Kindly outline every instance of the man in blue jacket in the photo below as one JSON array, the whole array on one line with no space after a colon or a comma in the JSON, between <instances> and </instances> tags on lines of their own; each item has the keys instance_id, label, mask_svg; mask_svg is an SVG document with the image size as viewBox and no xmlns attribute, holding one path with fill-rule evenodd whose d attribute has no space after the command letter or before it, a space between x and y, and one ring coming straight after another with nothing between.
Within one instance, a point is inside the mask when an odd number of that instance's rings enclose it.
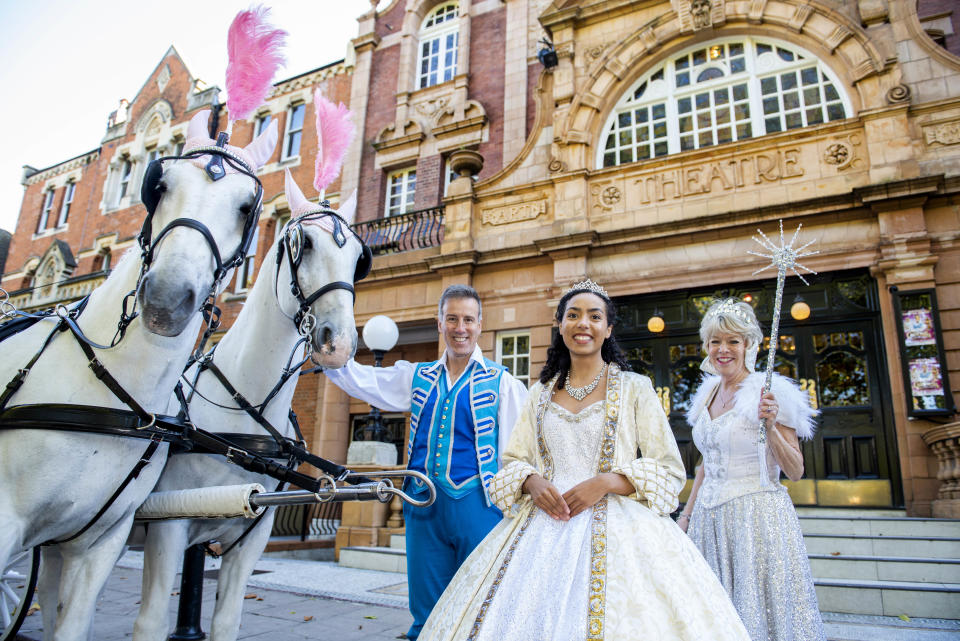
<instances>
[{"instance_id":1,"label":"man in blue jacket","mask_svg":"<svg viewBox=\"0 0 960 641\"><path fill-rule=\"evenodd\" d=\"M437 487L437 499L429 508L413 508L404 504L409 605L414 621L407 638L416 639L439 597L470 552L502 518L501 511L490 502L487 487L500 465L500 455L526 398L527 388L502 366L484 358L477 344L481 331L482 307L478 293L471 286L453 285L444 290L438 305L438 330L446 345L440 360L426 363L399 361L391 367L374 368L350 360L344 368L324 372L328 378L348 394L386 411L411 411L410 435L407 449L409 469L425 473ZM406 490L412 494L428 492L419 482L410 482Z\"/></svg>"}]
</instances>

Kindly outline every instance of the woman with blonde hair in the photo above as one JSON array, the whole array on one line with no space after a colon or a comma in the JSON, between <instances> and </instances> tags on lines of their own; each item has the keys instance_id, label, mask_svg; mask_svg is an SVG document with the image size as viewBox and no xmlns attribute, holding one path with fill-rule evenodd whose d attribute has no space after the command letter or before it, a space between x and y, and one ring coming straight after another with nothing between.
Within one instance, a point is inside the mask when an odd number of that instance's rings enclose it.
<instances>
[{"instance_id":1,"label":"woman with blonde hair","mask_svg":"<svg viewBox=\"0 0 960 641\"><path fill-rule=\"evenodd\" d=\"M631 372L613 334L615 307L602 287L590 280L575 284L561 298L555 315L559 326L538 383L533 385L503 456L503 465L491 484L491 497L506 515L463 564L437 604L419 637L419 641L487 640L556 641L598 639L617 641L750 641L726 592L696 549L670 517L685 479L678 449L663 409L649 379Z\"/></svg>"},{"instance_id":2,"label":"woman with blonde hair","mask_svg":"<svg viewBox=\"0 0 960 641\"><path fill-rule=\"evenodd\" d=\"M804 542L797 516L786 488L779 482L781 470L794 482L803 476L803 460L798 438L809 439L813 436L816 412L809 407L806 396L791 380L774 373L771 390L761 396L765 375L754 370L763 335L751 306L732 297L712 304L703 318L699 332L707 355L700 367L708 374L696 392L687 416L696 445L703 456L703 464L698 468L691 495L677 522L689 535L728 591L753 641L823 641L825 637ZM766 440L760 439L759 420L766 420Z\"/></svg>"}]
</instances>

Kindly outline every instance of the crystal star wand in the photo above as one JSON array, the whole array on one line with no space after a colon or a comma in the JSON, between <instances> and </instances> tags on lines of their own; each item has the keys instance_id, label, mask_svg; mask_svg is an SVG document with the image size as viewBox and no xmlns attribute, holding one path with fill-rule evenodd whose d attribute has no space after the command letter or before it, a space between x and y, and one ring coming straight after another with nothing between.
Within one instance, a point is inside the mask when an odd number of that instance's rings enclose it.
<instances>
[{"instance_id":1,"label":"crystal star wand","mask_svg":"<svg viewBox=\"0 0 960 641\"><path fill-rule=\"evenodd\" d=\"M795 249L794 244L803 225L799 225L788 243L784 244L783 224L780 220L779 246L775 245L762 231L758 229L759 236L753 236L753 240L771 253L762 253L747 250L749 254L769 259L770 263L752 273L756 275L772 267L777 269L777 282L765 380L761 395L766 393L771 387L775 359L779 336L779 326L785 277L790 269L805 285L809 285L797 269L801 269L810 274L817 273L801 264L798 259L820 253L816 251L803 251L814 242L813 240ZM765 447L767 426L766 419L760 419L758 443L762 473L762 479L767 480Z\"/></svg>"}]
</instances>

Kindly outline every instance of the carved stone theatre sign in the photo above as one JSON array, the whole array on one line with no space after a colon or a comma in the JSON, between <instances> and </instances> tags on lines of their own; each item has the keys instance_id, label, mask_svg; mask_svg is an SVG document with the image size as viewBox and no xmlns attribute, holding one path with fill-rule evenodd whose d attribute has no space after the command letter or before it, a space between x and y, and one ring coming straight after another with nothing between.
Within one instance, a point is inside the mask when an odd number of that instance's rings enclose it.
<instances>
[{"instance_id":1,"label":"carved stone theatre sign","mask_svg":"<svg viewBox=\"0 0 960 641\"><path fill-rule=\"evenodd\" d=\"M774 184L787 184L835 178L841 172L859 171L866 168L852 144L858 144L859 136L850 144L836 142L842 138L845 142L851 136L839 137L835 135L792 145L789 144L748 153L731 153L668 165L645 171L634 171L618 177L599 177L590 187L592 209L606 212L635 206L665 203L699 196L741 193Z\"/></svg>"},{"instance_id":2,"label":"carved stone theatre sign","mask_svg":"<svg viewBox=\"0 0 960 641\"><path fill-rule=\"evenodd\" d=\"M546 213L547 203L547 199L540 199L533 201L529 201L508 205L483 209L481 215L481 219L482 223L492 225L500 225L534 219L541 215Z\"/></svg>"}]
</instances>

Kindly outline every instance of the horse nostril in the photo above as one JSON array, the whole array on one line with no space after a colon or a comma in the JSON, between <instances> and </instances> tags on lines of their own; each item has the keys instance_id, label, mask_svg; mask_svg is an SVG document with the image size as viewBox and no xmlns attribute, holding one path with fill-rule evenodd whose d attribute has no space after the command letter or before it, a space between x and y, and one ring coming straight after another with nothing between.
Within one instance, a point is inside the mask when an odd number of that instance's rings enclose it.
<instances>
[{"instance_id":1,"label":"horse nostril","mask_svg":"<svg viewBox=\"0 0 960 641\"><path fill-rule=\"evenodd\" d=\"M322 333L322 344L326 345L327 344L331 344L333 340L333 336L334 336L333 332L329 326L324 326Z\"/></svg>"}]
</instances>

